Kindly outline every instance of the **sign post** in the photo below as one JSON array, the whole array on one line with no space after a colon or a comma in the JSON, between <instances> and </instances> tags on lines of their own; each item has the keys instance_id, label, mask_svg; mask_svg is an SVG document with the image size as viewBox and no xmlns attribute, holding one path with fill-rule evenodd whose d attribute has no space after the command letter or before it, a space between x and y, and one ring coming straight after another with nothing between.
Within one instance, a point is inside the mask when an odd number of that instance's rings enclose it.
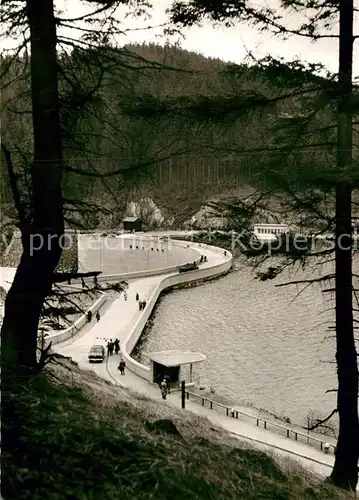
<instances>
[{"instance_id":1,"label":"sign post","mask_svg":"<svg viewBox=\"0 0 359 500\"><path fill-rule=\"evenodd\" d=\"M185 383L184 379L181 383L181 388L182 404L182 409L185 409L185 400L186 394L185 387Z\"/></svg>"}]
</instances>

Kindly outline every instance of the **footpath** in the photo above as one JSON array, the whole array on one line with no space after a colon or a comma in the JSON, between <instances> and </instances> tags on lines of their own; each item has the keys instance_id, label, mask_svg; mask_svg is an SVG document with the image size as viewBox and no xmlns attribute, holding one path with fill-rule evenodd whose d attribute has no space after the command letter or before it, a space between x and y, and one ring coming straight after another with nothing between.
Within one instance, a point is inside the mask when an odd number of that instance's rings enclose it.
<instances>
[{"instance_id":1,"label":"footpath","mask_svg":"<svg viewBox=\"0 0 359 500\"><path fill-rule=\"evenodd\" d=\"M197 403L186 399L184 412L189 411L199 416L205 417L214 424L221 427L232 434L233 436L241 441L249 442L256 448L298 461L304 467L311 470L317 474L324 476L328 476L334 463L334 455L327 455L311 446L283 437L263 428L259 428L246 422L241 421L240 417L237 419L221 414L215 410L204 407ZM141 395L165 404L181 408L181 394L179 391L171 392L165 401L162 398L160 390L157 386L149 383L128 370L127 369L123 377L118 370L119 356L113 356L110 357L107 363L109 377L107 379L118 385L129 389Z\"/></svg>"},{"instance_id":2,"label":"footpath","mask_svg":"<svg viewBox=\"0 0 359 500\"><path fill-rule=\"evenodd\" d=\"M111 356L104 364L89 364L87 356L92 345L105 342L110 339L114 340L118 338L121 343L127 340L129 331L142 313L139 309L135 296L139 293L140 299L148 301L160 282L168 275L161 275L131 280L128 281L127 302L123 294L113 300L104 308L105 312L98 323L95 318L73 339L54 346L54 350L71 358L78 363L80 368L93 370L100 377L166 405L172 405L181 409L181 396L179 391L171 392L166 400L162 399L159 388L127 370L123 377L117 369L120 357L116 355ZM326 454L313 446L290 439L242 420L231 417L187 399L185 412L190 411L197 415L205 417L214 424L221 427L231 433L235 439L249 443L254 447L284 457L294 459L306 468L323 476L328 476L334 463L334 454ZM211 256L207 248L208 263L201 264L201 267L213 265L212 256L218 263L218 253Z\"/></svg>"}]
</instances>

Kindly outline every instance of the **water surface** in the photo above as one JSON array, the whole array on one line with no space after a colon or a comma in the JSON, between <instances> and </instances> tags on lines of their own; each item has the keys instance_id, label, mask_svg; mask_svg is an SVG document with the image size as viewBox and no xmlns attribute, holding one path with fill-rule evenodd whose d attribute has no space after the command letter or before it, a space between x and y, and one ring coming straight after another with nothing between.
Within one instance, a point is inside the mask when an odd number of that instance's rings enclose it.
<instances>
[{"instance_id":1,"label":"water surface","mask_svg":"<svg viewBox=\"0 0 359 500\"><path fill-rule=\"evenodd\" d=\"M335 352L335 340L328 326L333 324L333 296L322 292L320 285L312 285L298 295L303 286L276 287L275 284L291 280L307 279L319 274L313 270L287 271L276 281L255 281L252 269L243 263L237 265L234 272L217 280L198 287L177 291L165 296L158 307L153 327L142 349L142 361L147 362L146 353L164 349L178 349L199 351L207 356L207 360L201 366L201 380L213 386L216 392L231 399L235 404L246 404L270 411L279 416L288 416L294 423L302 424L309 411L318 411L323 415L332 411L335 406L335 393L324 393L328 389L336 387L336 371L333 363ZM332 267L328 265L321 272L332 272Z\"/></svg>"}]
</instances>

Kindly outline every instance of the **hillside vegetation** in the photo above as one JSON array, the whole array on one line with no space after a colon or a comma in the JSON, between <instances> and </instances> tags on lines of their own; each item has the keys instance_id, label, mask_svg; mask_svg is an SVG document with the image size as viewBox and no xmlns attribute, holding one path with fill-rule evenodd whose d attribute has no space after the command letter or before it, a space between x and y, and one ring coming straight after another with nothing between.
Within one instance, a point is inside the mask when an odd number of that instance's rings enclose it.
<instances>
[{"instance_id":1,"label":"hillside vegetation","mask_svg":"<svg viewBox=\"0 0 359 500\"><path fill-rule=\"evenodd\" d=\"M2 455L2 495L7 500L36 500L45 498L49 500L79 499L94 500L141 499L168 500L181 499L306 500L351 499L350 494L337 491L330 486L321 484L319 480L288 462L277 463L264 453L243 447L239 442L208 422L185 411L175 410L165 403L153 402L98 379L92 372L80 371L75 364L57 357L55 365L23 386L19 385L11 394L4 392L3 397L7 404L3 406L17 424L16 429L7 425L9 414L2 412L3 442L11 440L13 453Z\"/></svg>"},{"instance_id":2,"label":"hillside vegetation","mask_svg":"<svg viewBox=\"0 0 359 500\"><path fill-rule=\"evenodd\" d=\"M62 68L60 86L66 167L64 179L64 190L67 222L71 225L80 220L87 228L99 226L103 217L109 225L116 225L124 212L128 199L151 196L168 220L172 218L177 225L194 214L207 198L226 193L239 193L248 191L248 184L257 187L266 183L265 176L254 169L264 154L260 153L239 154L242 148L276 147L278 139L271 131L278 116L299 113L300 105L294 97L285 99L275 106L259 106L257 112L248 113L240 107L242 93L268 99L298 84L299 75L283 66L273 70L260 66L233 65L183 50L175 46L133 45L117 49L110 55L104 50L89 51L76 49L70 54L61 53L59 57ZM25 60L19 58L3 78L3 108L1 114L3 126L3 141L11 151L15 170L22 175L22 188L25 197L28 189L26 170L32 154L32 124L29 118L30 104L28 67ZM313 167L313 153L318 168L329 168L332 155L330 149L303 153L305 162ZM191 107L193 114L162 114L166 102L174 103L179 99L178 106ZM4 182L3 202L6 215L13 215L12 205L8 182ZM295 158L291 158L286 168L288 178L296 179ZM300 77L304 85L318 82L318 77L305 75ZM323 111L318 119L325 125L332 119L329 111ZM2 163L2 179L7 181L6 165ZM218 102L213 100L213 96L220 96ZM83 202L95 204L90 207Z\"/></svg>"}]
</instances>

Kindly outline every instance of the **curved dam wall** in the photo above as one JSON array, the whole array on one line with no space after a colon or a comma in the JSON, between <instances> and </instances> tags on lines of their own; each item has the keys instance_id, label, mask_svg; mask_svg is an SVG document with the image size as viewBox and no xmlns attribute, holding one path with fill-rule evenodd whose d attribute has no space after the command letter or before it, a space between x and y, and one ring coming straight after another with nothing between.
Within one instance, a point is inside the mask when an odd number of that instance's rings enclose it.
<instances>
[{"instance_id":1,"label":"curved dam wall","mask_svg":"<svg viewBox=\"0 0 359 500\"><path fill-rule=\"evenodd\" d=\"M179 266L184 264L185 262L161 268L151 269L126 273L102 274L98 275L98 282L120 281L124 281L132 279L139 279L141 278L166 274L177 271ZM198 253L198 255L194 261L198 264L200 263L201 251L204 247L200 247L195 243L170 240L170 244L164 241L159 239L154 240L153 238L141 236L141 241L146 242L151 245L156 246L161 246L165 247L169 244L172 246L179 248L190 248ZM132 243L134 246L138 241L138 236L125 235L126 244L130 245ZM93 283L93 278L84 278L84 283ZM71 283L77 284L81 284L81 279L74 279Z\"/></svg>"},{"instance_id":2,"label":"curved dam wall","mask_svg":"<svg viewBox=\"0 0 359 500\"><path fill-rule=\"evenodd\" d=\"M229 271L233 264L233 258L230 252L227 251L227 257L224 262L208 267L184 273L178 273L178 266L141 272L124 274L102 275L98 276L98 281L118 281L148 277L163 274L177 273L165 277L159 283L148 302L146 308L128 333L127 339L122 343L121 352L128 369L146 380L150 382L150 371L148 367L138 362L131 357L131 352L137 343L162 291L166 289L174 286L208 279L223 275ZM67 329L44 338L45 346L51 342L54 345L73 338L87 322L87 317L84 313L70 326ZM223 256L223 249L203 244L176 241L176 246L185 248L189 246L198 250L199 254L197 263L199 263L201 254L207 249L212 253L217 253ZM108 298L107 294L102 292L102 295L93 303L89 309L95 314L106 302ZM91 277L88 281L92 281Z\"/></svg>"},{"instance_id":3,"label":"curved dam wall","mask_svg":"<svg viewBox=\"0 0 359 500\"><path fill-rule=\"evenodd\" d=\"M126 363L128 369L145 380L150 381L150 369L132 358L131 353L139 339L156 303L162 291L173 286L199 281L220 276L228 272L231 268L233 264L233 258L230 252L227 251L228 260L222 263L206 268L170 276L163 279L159 284L150 299L143 313L138 319L130 331L126 340L122 343L121 350L122 355ZM223 249L215 247L210 247L211 251L219 251L223 256ZM204 249L208 246L202 244L200 248Z\"/></svg>"},{"instance_id":4,"label":"curved dam wall","mask_svg":"<svg viewBox=\"0 0 359 500\"><path fill-rule=\"evenodd\" d=\"M146 308L129 333L127 339L122 346L122 353L128 368L135 373L149 381L149 368L134 360L130 355L133 349L140 337L150 315L162 291L173 286L207 279L222 275L229 271L233 263L233 258L230 252L227 251L227 258L224 262L208 267L184 273L177 273L179 265L165 268L123 274L103 275L98 276L98 282L122 281L165 274L176 273L166 277L159 283L148 303ZM44 345L47 346L50 342L55 345L74 337L87 322L87 318L86 313L80 316L74 323L67 328L57 333L51 334L44 338ZM198 257L195 263L200 264L201 255L207 248L212 253L217 253L223 256L223 249L209 245L176 240L170 243L175 246L185 248L189 247L198 251ZM89 309L94 314L105 304L108 298L106 293L101 292L101 296L93 303ZM77 280L72 280L73 284L81 283L81 279ZM13 277L15 273L15 269L9 268ZM93 278L86 279L83 281L92 282Z\"/></svg>"}]
</instances>

